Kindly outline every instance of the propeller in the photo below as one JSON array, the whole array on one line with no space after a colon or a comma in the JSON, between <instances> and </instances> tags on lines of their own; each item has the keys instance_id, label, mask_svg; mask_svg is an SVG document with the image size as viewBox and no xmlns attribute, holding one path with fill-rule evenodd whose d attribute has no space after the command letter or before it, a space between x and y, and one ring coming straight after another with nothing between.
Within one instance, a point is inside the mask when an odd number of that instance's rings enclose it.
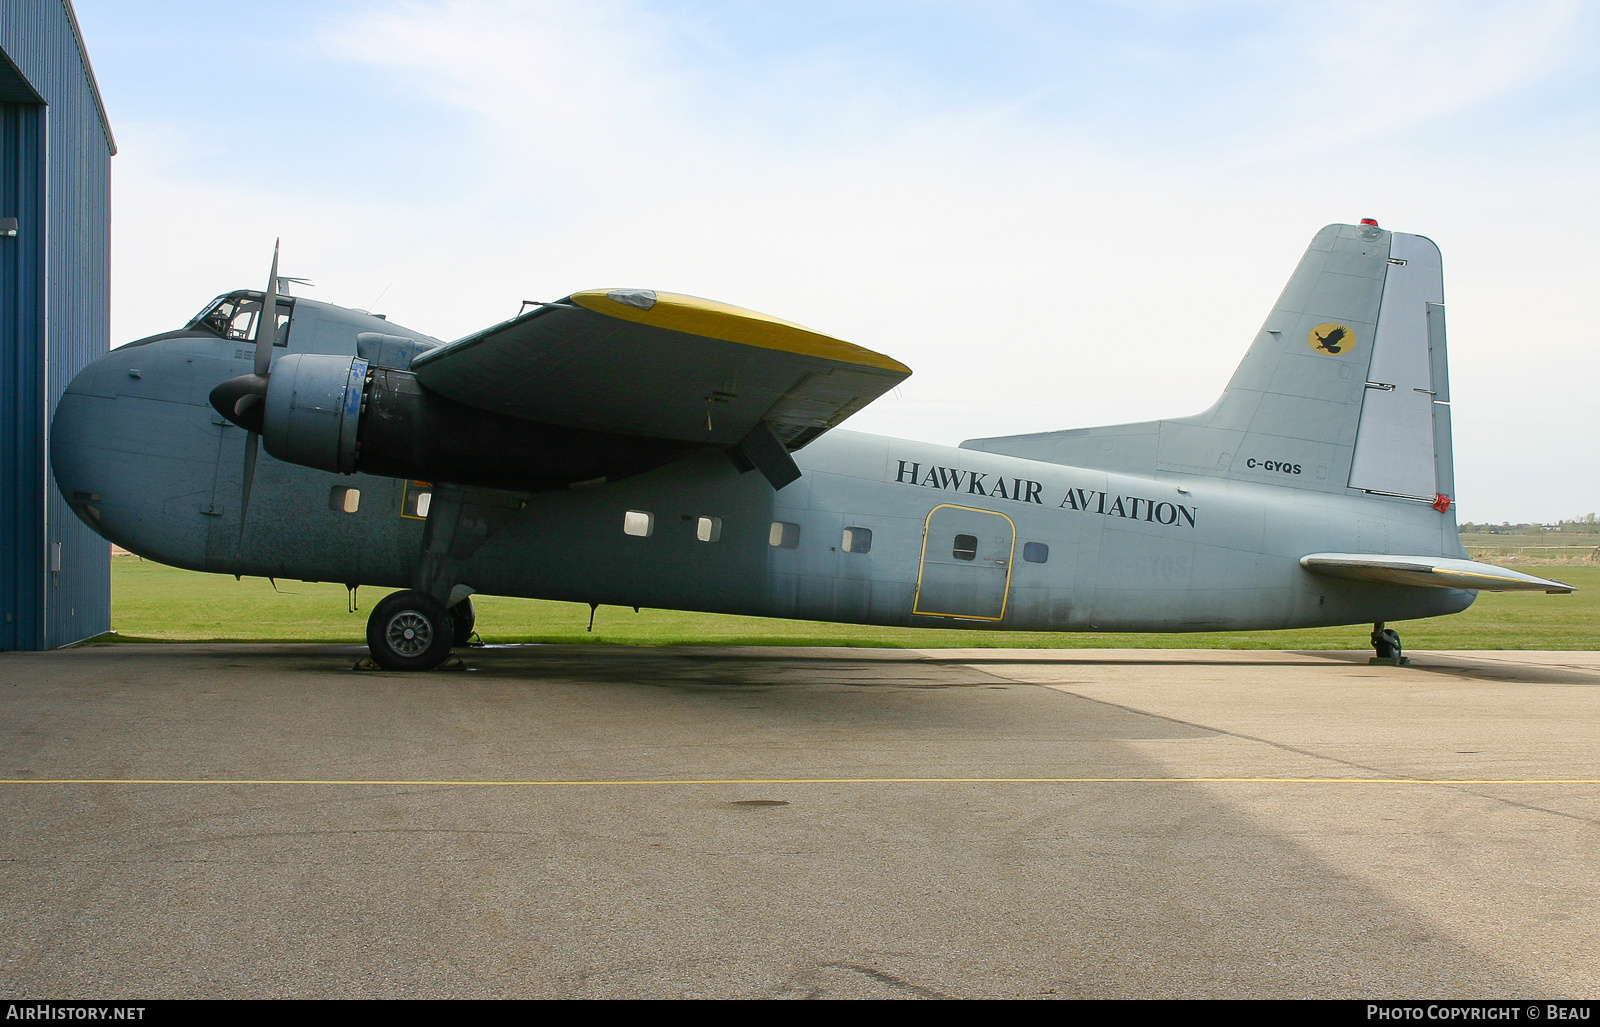
<instances>
[{"instance_id":1,"label":"propeller","mask_svg":"<svg viewBox=\"0 0 1600 1027\"><path fill-rule=\"evenodd\" d=\"M272 264L257 321L253 373L225 381L212 390L209 397L214 408L227 419L245 428L248 432L244 461L240 530L243 534L260 443L273 350L277 336L278 265L280 240L275 240Z\"/></svg>"}]
</instances>

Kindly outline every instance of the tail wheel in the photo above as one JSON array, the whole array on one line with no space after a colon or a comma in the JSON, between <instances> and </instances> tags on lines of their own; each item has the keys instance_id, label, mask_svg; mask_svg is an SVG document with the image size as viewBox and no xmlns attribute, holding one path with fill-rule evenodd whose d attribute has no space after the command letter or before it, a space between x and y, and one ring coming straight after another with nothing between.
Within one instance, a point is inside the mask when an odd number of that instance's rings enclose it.
<instances>
[{"instance_id":1,"label":"tail wheel","mask_svg":"<svg viewBox=\"0 0 1600 1027\"><path fill-rule=\"evenodd\" d=\"M466 597L453 606L449 607L449 612L454 623L453 644L456 648L468 646L475 627L475 613L470 596Z\"/></svg>"},{"instance_id":2,"label":"tail wheel","mask_svg":"<svg viewBox=\"0 0 1600 1027\"><path fill-rule=\"evenodd\" d=\"M386 670L415 671L434 669L449 657L455 639L456 623L442 603L426 592L406 590L388 595L374 607L368 621L367 640L372 659Z\"/></svg>"}]
</instances>

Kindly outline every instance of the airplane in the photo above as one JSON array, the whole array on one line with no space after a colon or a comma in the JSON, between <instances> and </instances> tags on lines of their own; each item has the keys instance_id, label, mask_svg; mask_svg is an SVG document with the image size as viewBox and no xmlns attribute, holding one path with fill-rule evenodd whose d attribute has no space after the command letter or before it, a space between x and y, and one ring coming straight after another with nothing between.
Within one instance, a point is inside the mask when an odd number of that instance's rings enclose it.
<instances>
[{"instance_id":1,"label":"airplane","mask_svg":"<svg viewBox=\"0 0 1600 1027\"><path fill-rule=\"evenodd\" d=\"M52 466L62 496L91 529L137 555L190 570L396 588L371 609L366 634L371 661L390 671L432 670L471 639L474 594L880 625L1103 632L1247 631L1371 623L1375 662L1407 663L1394 621L1458 613L1483 590L1572 591L1571 585L1469 560L1456 528L1441 255L1433 241L1362 222L1320 229L1219 400L1203 413L1174 419L969 440L956 448L844 431L839 424L912 373L893 358L764 314L694 297L644 289L596 289L522 306L517 315L450 344L359 310L290 295L275 252L265 289L221 295L182 328L112 349L72 379L52 419Z\"/></svg>"}]
</instances>

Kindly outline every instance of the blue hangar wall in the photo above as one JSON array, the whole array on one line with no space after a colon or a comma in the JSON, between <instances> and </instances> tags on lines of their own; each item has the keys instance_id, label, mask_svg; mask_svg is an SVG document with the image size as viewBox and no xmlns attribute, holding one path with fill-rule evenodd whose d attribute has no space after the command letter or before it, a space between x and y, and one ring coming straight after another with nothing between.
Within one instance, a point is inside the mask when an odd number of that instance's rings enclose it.
<instances>
[{"instance_id":1,"label":"blue hangar wall","mask_svg":"<svg viewBox=\"0 0 1600 1027\"><path fill-rule=\"evenodd\" d=\"M103 633L110 624L109 546L78 520L59 495L49 471L49 418L64 387L79 370L109 348L110 159L116 149L69 0L0 0L0 650L52 648Z\"/></svg>"}]
</instances>

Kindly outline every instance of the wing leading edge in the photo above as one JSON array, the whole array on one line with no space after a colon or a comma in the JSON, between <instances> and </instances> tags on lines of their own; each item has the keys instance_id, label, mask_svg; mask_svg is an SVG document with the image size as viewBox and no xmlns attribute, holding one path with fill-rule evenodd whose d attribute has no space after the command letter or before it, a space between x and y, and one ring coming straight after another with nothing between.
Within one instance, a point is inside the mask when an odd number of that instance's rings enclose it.
<instances>
[{"instance_id":1,"label":"wing leading edge","mask_svg":"<svg viewBox=\"0 0 1600 1027\"><path fill-rule=\"evenodd\" d=\"M1486 591L1542 591L1554 594L1572 593L1575 587L1555 580L1540 578L1509 569L1462 559L1364 554L1319 553L1301 557L1300 564L1313 573L1353 580L1402 585Z\"/></svg>"}]
</instances>

